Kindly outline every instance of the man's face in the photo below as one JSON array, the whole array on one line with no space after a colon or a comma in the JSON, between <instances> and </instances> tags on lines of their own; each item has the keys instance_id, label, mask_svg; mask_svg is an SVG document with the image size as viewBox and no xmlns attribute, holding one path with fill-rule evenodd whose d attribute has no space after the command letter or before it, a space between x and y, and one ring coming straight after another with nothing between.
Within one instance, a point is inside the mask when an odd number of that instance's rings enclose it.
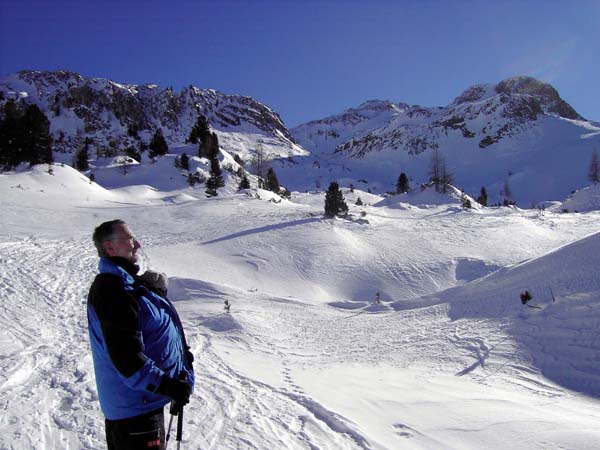
<instances>
[{"instance_id":1,"label":"man's face","mask_svg":"<svg viewBox=\"0 0 600 450\"><path fill-rule=\"evenodd\" d=\"M109 256L120 257L125 259L135 264L138 260L137 250L141 247L139 243L126 224L116 224L113 228L113 236L110 240L104 241L103 245L106 252Z\"/></svg>"}]
</instances>

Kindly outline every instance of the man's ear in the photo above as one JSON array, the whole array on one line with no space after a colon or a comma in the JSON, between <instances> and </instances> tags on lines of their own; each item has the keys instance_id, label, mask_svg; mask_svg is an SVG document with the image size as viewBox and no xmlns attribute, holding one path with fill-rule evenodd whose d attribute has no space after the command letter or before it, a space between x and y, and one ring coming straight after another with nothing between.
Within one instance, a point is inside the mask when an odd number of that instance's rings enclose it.
<instances>
[{"instance_id":1,"label":"man's ear","mask_svg":"<svg viewBox=\"0 0 600 450\"><path fill-rule=\"evenodd\" d=\"M114 249L113 242L109 240L107 240L102 243L103 248L105 252L108 256L114 256Z\"/></svg>"}]
</instances>

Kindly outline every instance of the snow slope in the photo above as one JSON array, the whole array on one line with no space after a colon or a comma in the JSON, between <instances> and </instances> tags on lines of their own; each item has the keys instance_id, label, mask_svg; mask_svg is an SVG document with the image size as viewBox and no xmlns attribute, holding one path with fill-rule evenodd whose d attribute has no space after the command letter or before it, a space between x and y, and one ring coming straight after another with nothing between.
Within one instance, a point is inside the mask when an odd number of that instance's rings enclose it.
<instances>
[{"instance_id":1,"label":"snow slope","mask_svg":"<svg viewBox=\"0 0 600 450\"><path fill-rule=\"evenodd\" d=\"M87 334L85 299L97 262L90 235L97 223L118 217L128 221L144 247L144 265L169 273L170 295L180 312L195 355L199 386L185 414L184 449L593 449L600 440L600 370L599 212L561 214L551 211L525 211L514 208L463 210L457 205L426 197L394 196L387 199L358 190L344 192L352 214L348 219L322 219L323 194L294 192L290 201L255 197L253 191L206 199L200 187L167 192L141 187L105 189L69 168L54 164L52 176L46 166L0 176L0 407L0 449L102 449L104 425L98 405ZM518 295L526 289L533 293L532 308L522 305ZM117 173L107 169L106 182L116 186ZM229 314L222 309L225 298L233 305ZM354 206L358 195L369 205Z\"/></svg>"}]
</instances>

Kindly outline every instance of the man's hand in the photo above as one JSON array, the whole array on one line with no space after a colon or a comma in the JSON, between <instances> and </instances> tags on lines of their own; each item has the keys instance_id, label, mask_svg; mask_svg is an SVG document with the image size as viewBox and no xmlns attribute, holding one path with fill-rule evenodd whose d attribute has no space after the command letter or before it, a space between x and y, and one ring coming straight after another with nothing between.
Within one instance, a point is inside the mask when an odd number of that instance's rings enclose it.
<instances>
[{"instance_id":1,"label":"man's hand","mask_svg":"<svg viewBox=\"0 0 600 450\"><path fill-rule=\"evenodd\" d=\"M170 410L171 414L177 415L189 401L192 390L191 386L187 381L178 379L177 380L164 375L156 392L169 397L173 400Z\"/></svg>"},{"instance_id":2,"label":"man's hand","mask_svg":"<svg viewBox=\"0 0 600 450\"><path fill-rule=\"evenodd\" d=\"M157 291L162 295L166 296L168 285L168 279L165 273L148 270L139 276L140 280L148 286L153 289Z\"/></svg>"}]
</instances>

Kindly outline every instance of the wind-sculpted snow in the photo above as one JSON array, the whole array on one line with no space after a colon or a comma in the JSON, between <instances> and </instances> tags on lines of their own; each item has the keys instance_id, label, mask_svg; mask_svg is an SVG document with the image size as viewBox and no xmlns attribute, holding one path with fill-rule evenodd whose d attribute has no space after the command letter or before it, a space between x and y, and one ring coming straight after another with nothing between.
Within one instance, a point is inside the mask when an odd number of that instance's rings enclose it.
<instances>
[{"instance_id":1,"label":"wind-sculpted snow","mask_svg":"<svg viewBox=\"0 0 600 450\"><path fill-rule=\"evenodd\" d=\"M0 448L15 450L97 450L105 448L103 420L98 403L87 334L86 297L98 261L90 238L94 227L105 220L123 218L142 243L142 265L169 274L169 294L180 314L196 359L197 388L185 412L183 448L208 450L257 449L389 450L404 449L592 449L599 440L600 281L596 274L600 256L599 212L566 213L508 208L485 208L463 211L456 202L427 194L384 198L359 190L344 190L350 209L349 218L323 219L323 193L292 193L290 200L280 202L253 190L206 199L202 189L187 187L166 192L145 186L129 188L117 182L120 175L107 169L106 178L120 188L108 190L57 164L52 175L46 165L0 176ZM519 295L526 289L534 295L528 306L522 304ZM359 195L368 205L354 205Z\"/></svg>"}]
</instances>

